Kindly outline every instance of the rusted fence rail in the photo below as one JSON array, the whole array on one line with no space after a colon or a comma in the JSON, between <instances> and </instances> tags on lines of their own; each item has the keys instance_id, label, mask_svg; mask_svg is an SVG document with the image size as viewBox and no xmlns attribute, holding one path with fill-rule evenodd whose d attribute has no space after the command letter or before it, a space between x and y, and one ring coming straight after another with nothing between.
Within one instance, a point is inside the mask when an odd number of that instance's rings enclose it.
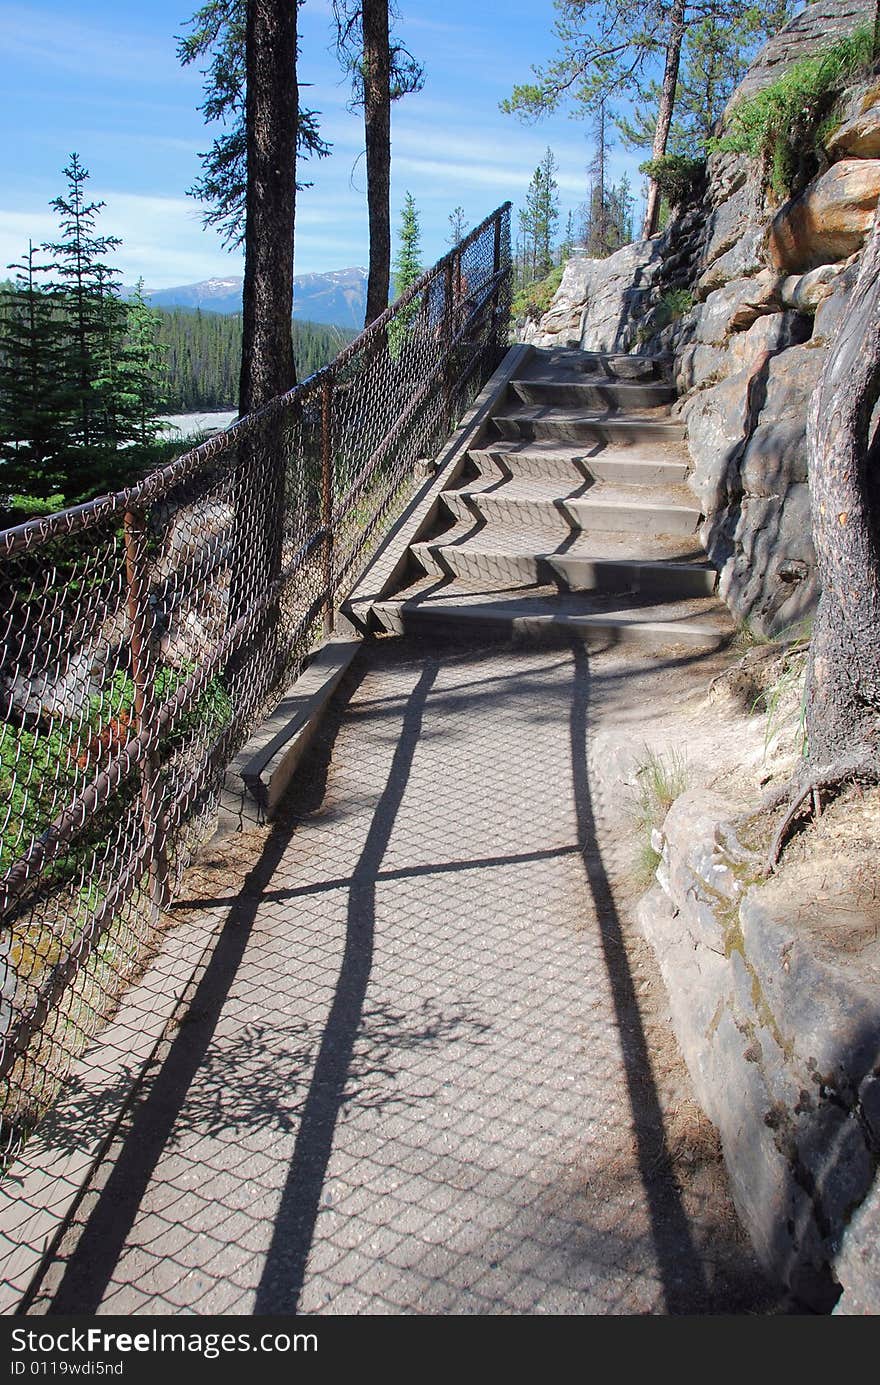
<instances>
[{"instance_id":1,"label":"rusted fence rail","mask_svg":"<svg viewBox=\"0 0 880 1385\"><path fill-rule=\"evenodd\" d=\"M141 970L164 925L164 913L197 846L210 834L227 764L302 666L407 496L418 458L431 454L495 367L506 344L510 285L509 203L467 236L328 366L302 384L127 490L0 532L0 1151L8 1157L49 1106L73 1061L112 1012L126 983Z\"/></svg>"}]
</instances>

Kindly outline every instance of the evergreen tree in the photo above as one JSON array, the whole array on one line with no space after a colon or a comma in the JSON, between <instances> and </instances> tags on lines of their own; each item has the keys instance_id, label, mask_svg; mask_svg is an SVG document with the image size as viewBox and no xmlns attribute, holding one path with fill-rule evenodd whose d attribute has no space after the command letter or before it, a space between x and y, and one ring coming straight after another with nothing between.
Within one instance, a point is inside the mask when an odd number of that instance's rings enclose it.
<instances>
[{"instance_id":1,"label":"evergreen tree","mask_svg":"<svg viewBox=\"0 0 880 1385\"><path fill-rule=\"evenodd\" d=\"M421 275L422 271L419 215L412 195L407 190L402 211L398 246L393 265L393 280L395 299L401 297ZM396 316L388 328L389 348L393 356L398 356L406 335L415 320L418 310L418 303L411 303Z\"/></svg>"},{"instance_id":2,"label":"evergreen tree","mask_svg":"<svg viewBox=\"0 0 880 1385\"><path fill-rule=\"evenodd\" d=\"M594 127L595 152L591 167L590 226L586 242L588 254L594 257L603 257L609 253L613 237L609 207L608 189L606 181L606 168L609 146L606 125L606 102L601 96L597 103Z\"/></svg>"},{"instance_id":3,"label":"evergreen tree","mask_svg":"<svg viewBox=\"0 0 880 1385\"><path fill-rule=\"evenodd\" d=\"M143 296L143 279L139 279L132 297L127 304L127 326L125 347L118 371L117 386L120 416L124 419L129 437L142 449L146 450L156 439L159 428L156 417L163 396L167 394L165 352L159 341L159 312L149 307Z\"/></svg>"},{"instance_id":4,"label":"evergreen tree","mask_svg":"<svg viewBox=\"0 0 880 1385\"><path fill-rule=\"evenodd\" d=\"M391 38L389 0L333 0L338 54L353 83L353 104L363 109L364 117L369 233L369 267L365 319L365 326L382 314L388 304L391 257L390 208L391 126L391 104L404 95L419 91L423 84L423 72L420 65L404 46Z\"/></svg>"},{"instance_id":5,"label":"evergreen tree","mask_svg":"<svg viewBox=\"0 0 880 1385\"><path fill-rule=\"evenodd\" d=\"M765 9L735 7L696 19L687 30L666 149L668 153L696 156L704 152L707 142L730 97L746 72L757 45L785 22L787 10L784 0L779 0ZM655 125L654 114L660 95L659 83L651 82L644 89L642 103L636 106L631 117L620 116L617 122L627 144L633 147L652 149Z\"/></svg>"},{"instance_id":6,"label":"evergreen tree","mask_svg":"<svg viewBox=\"0 0 880 1385\"><path fill-rule=\"evenodd\" d=\"M207 57L203 90L205 98L200 108L207 124L221 123L226 128L200 156L203 172L188 193L204 204L203 224L218 229L224 244L232 248L244 242L247 169L245 51L247 0L207 0L187 23L192 32L176 39L178 60L185 66ZM320 137L316 112L297 104L295 145L298 156L326 157L331 149ZM290 66L290 81L296 83L295 61ZM310 185L296 182L297 191ZM296 0L297 8L304 0Z\"/></svg>"},{"instance_id":7,"label":"evergreen tree","mask_svg":"<svg viewBox=\"0 0 880 1385\"><path fill-rule=\"evenodd\" d=\"M544 157L535 171L527 192L525 205L519 214L520 226L524 241L524 253L531 279L539 279L545 277L553 267L552 240L559 217L556 176L557 166L555 158L549 146Z\"/></svg>"},{"instance_id":8,"label":"evergreen tree","mask_svg":"<svg viewBox=\"0 0 880 1385\"><path fill-rule=\"evenodd\" d=\"M464 208L458 204L448 218L450 226L450 234L447 239L450 246L455 247L461 242L467 232L467 223Z\"/></svg>"},{"instance_id":9,"label":"evergreen tree","mask_svg":"<svg viewBox=\"0 0 880 1385\"><path fill-rule=\"evenodd\" d=\"M0 311L0 504L5 510L9 496L20 495L44 499L58 493L63 479L63 458L67 435L64 419L65 398L58 387L63 375L62 328L51 297L40 284L49 267L37 261L33 242L29 242L27 253L21 262L8 267L17 271L15 283L4 286Z\"/></svg>"},{"instance_id":10,"label":"evergreen tree","mask_svg":"<svg viewBox=\"0 0 880 1385\"><path fill-rule=\"evenodd\" d=\"M63 172L68 184L67 195L54 199L50 205L59 214L61 240L44 244L41 249L53 257L51 268L55 276L50 288L58 311L65 319L69 340L64 354L65 370L64 391L70 436L75 449L69 465L76 466L76 445L82 452L81 460L117 443L113 389L113 373L125 326L125 308L118 296L119 276L103 258L121 245L118 237L99 234L96 220L105 203L88 201L85 188L90 174L74 152Z\"/></svg>"},{"instance_id":11,"label":"evergreen tree","mask_svg":"<svg viewBox=\"0 0 880 1385\"><path fill-rule=\"evenodd\" d=\"M559 51L549 63L533 70L537 80L515 86L511 96L501 104L501 109L529 119L556 109L562 102L571 101L577 114L594 114L598 101L635 97L643 102L643 125L650 133L652 160L660 159L667 151L682 66L689 66L691 38L709 18L719 20L718 34L725 34L730 53L747 62L761 38L776 31L787 16L789 0L772 0L762 7L753 0L634 0L626 5L609 4L607 0L554 0ZM659 189L651 180L642 235L653 235L659 213ZM733 23L738 17L746 17L751 47L743 49Z\"/></svg>"},{"instance_id":12,"label":"evergreen tree","mask_svg":"<svg viewBox=\"0 0 880 1385\"><path fill-rule=\"evenodd\" d=\"M574 247L574 217L573 212L569 210L566 220L566 227L564 237L559 249L560 261L564 263L571 255Z\"/></svg>"},{"instance_id":13,"label":"evergreen tree","mask_svg":"<svg viewBox=\"0 0 880 1385\"><path fill-rule=\"evenodd\" d=\"M394 288L396 297L400 297L418 278L422 272L419 216L412 194L407 191L402 212L398 249L394 262Z\"/></svg>"}]
</instances>

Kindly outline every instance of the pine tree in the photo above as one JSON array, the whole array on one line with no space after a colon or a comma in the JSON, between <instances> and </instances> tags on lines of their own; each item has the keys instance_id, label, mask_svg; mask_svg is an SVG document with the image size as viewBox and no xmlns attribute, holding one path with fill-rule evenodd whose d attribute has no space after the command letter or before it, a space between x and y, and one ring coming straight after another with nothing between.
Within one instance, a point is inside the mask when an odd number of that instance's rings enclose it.
<instances>
[{"instance_id":1,"label":"pine tree","mask_svg":"<svg viewBox=\"0 0 880 1385\"><path fill-rule=\"evenodd\" d=\"M200 108L207 124L221 123L226 128L200 156L203 172L187 193L204 204L203 224L217 228L225 245L236 248L244 242L247 169L245 51L247 0L207 0L187 23L192 32L177 39L177 56L183 67L206 57L208 61L203 88L204 100ZM330 155L330 146L320 138L316 112L297 105L295 150L299 157ZM291 82L295 82L295 59L290 69ZM301 190L310 184L297 182L296 189ZM298 9L304 0L296 0Z\"/></svg>"},{"instance_id":2,"label":"pine tree","mask_svg":"<svg viewBox=\"0 0 880 1385\"><path fill-rule=\"evenodd\" d=\"M609 146L606 124L606 104L604 98L599 98L593 127L595 152L591 167L591 183L589 233L586 241L588 254L593 257L603 257L609 253L613 237L610 221L608 191L606 180L606 169Z\"/></svg>"},{"instance_id":3,"label":"pine tree","mask_svg":"<svg viewBox=\"0 0 880 1385\"><path fill-rule=\"evenodd\" d=\"M560 262L564 263L571 255L574 247L574 213L569 209L566 220L566 227L564 236L559 249Z\"/></svg>"},{"instance_id":4,"label":"pine tree","mask_svg":"<svg viewBox=\"0 0 880 1385\"><path fill-rule=\"evenodd\" d=\"M407 190L402 211L398 245L393 266L393 280L395 299L400 298L422 274L419 215L412 194ZM417 315L418 304L413 302L396 315L389 327L388 335L391 354L395 357L399 355L406 337Z\"/></svg>"},{"instance_id":5,"label":"pine tree","mask_svg":"<svg viewBox=\"0 0 880 1385\"><path fill-rule=\"evenodd\" d=\"M544 157L536 169L528 189L525 206L520 212L519 217L525 245L525 256L531 279L544 278L553 267L552 240L559 215L556 179L557 163L549 146Z\"/></svg>"},{"instance_id":6,"label":"pine tree","mask_svg":"<svg viewBox=\"0 0 880 1385\"><path fill-rule=\"evenodd\" d=\"M450 226L450 234L447 239L449 245L455 247L462 241L467 231L467 223L464 208L459 205L453 209L448 218Z\"/></svg>"},{"instance_id":7,"label":"pine tree","mask_svg":"<svg viewBox=\"0 0 880 1385\"><path fill-rule=\"evenodd\" d=\"M155 416L166 389L167 370L164 350L158 339L160 313L147 305L143 295L144 280L139 278L133 295L126 305L127 315L126 341L117 376L118 416L124 423L127 436L145 453L155 441L160 428Z\"/></svg>"},{"instance_id":8,"label":"pine tree","mask_svg":"<svg viewBox=\"0 0 880 1385\"><path fill-rule=\"evenodd\" d=\"M424 70L411 53L391 35L391 8L388 0L332 0L336 30L337 52L345 70L352 76L353 106L363 108L364 121L369 231L369 267L365 316L365 326L380 316L388 304L391 263L390 200L391 142L391 105L402 96L422 90Z\"/></svg>"},{"instance_id":9,"label":"pine tree","mask_svg":"<svg viewBox=\"0 0 880 1385\"><path fill-rule=\"evenodd\" d=\"M53 301L40 282L49 268L38 261L31 241L22 262L8 266L17 271L15 283L4 286L0 319L0 505L6 511L11 495L43 499L59 494L63 478L63 456L66 442L65 399L58 386L62 375L62 324L54 310Z\"/></svg>"},{"instance_id":10,"label":"pine tree","mask_svg":"<svg viewBox=\"0 0 880 1385\"><path fill-rule=\"evenodd\" d=\"M708 19L717 18L722 28L740 17L748 17L750 49L743 49L731 31L730 48L746 61L762 36L775 32L788 14L788 0L773 0L761 6L753 0L653 0L632 0L626 5L609 5L606 0L554 0L559 51L549 63L533 70L536 80L515 86L510 97L501 104L501 109L530 120L556 109L562 102L573 101L576 113L594 114L598 100L639 99L643 102L643 129L648 132L653 162L667 153L682 68L688 64L690 36ZM659 187L654 179L650 180L643 235L654 234L659 213Z\"/></svg>"},{"instance_id":11,"label":"pine tree","mask_svg":"<svg viewBox=\"0 0 880 1385\"><path fill-rule=\"evenodd\" d=\"M126 314L119 293L119 275L103 258L120 245L119 237L101 235L97 229L97 216L106 204L87 200L85 185L90 175L75 152L63 171L68 183L67 195L56 198L51 204L59 215L61 240L41 246L53 257L51 294L56 311L65 321L68 340L64 356L64 376L60 391L69 435L64 488L67 499L82 494L108 466L123 435L116 417L115 370L123 348Z\"/></svg>"}]
</instances>

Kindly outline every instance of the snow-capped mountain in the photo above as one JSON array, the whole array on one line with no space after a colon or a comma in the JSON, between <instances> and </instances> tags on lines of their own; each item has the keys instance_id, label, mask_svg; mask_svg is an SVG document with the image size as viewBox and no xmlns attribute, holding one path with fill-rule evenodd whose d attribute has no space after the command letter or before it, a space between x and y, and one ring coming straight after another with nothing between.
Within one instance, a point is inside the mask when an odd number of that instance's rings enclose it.
<instances>
[{"instance_id":1,"label":"snow-capped mountain","mask_svg":"<svg viewBox=\"0 0 880 1385\"><path fill-rule=\"evenodd\" d=\"M334 271L294 276L294 316L319 323L358 329L363 325L366 297L367 271L361 267L352 267ZM232 313L241 311L243 279L239 276L230 276L172 288L145 292L145 298L157 307L201 308L211 312Z\"/></svg>"}]
</instances>

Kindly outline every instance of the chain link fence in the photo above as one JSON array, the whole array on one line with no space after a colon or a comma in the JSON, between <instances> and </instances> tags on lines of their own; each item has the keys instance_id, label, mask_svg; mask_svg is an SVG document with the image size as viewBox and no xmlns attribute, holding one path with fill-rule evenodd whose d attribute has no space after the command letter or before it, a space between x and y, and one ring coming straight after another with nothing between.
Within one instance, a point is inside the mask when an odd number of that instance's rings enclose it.
<instances>
[{"instance_id":1,"label":"chain link fence","mask_svg":"<svg viewBox=\"0 0 880 1385\"><path fill-rule=\"evenodd\" d=\"M123 989L142 971L168 922L166 911L195 852L213 832L218 799L229 762L303 666L413 488L415 461L434 452L498 363L507 344L510 280L509 203L483 222L322 371L126 491L0 532L0 1153L7 1162L52 1102L71 1064L113 1013Z\"/></svg>"}]
</instances>

